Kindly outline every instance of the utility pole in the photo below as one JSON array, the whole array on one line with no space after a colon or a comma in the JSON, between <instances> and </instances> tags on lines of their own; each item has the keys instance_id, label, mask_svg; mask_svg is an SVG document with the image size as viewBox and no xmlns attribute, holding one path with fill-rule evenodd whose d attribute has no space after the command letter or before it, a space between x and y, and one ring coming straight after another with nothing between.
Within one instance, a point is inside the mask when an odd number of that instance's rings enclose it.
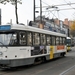
<instances>
[{"instance_id":1,"label":"utility pole","mask_svg":"<svg viewBox=\"0 0 75 75\"><path fill-rule=\"evenodd\" d=\"M1 8L0 10L0 26L1 24Z\"/></svg>"},{"instance_id":2,"label":"utility pole","mask_svg":"<svg viewBox=\"0 0 75 75\"><path fill-rule=\"evenodd\" d=\"M15 0L15 9L16 21L17 25L19 22L18 23L18 18L17 7L17 0Z\"/></svg>"},{"instance_id":3,"label":"utility pole","mask_svg":"<svg viewBox=\"0 0 75 75\"><path fill-rule=\"evenodd\" d=\"M42 0L40 0L40 23L42 23ZM34 14L33 13L34 16L34 23L35 21L35 7L36 9L35 4L35 0L33 2L34 6L34 10L33 8Z\"/></svg>"},{"instance_id":4,"label":"utility pole","mask_svg":"<svg viewBox=\"0 0 75 75\"><path fill-rule=\"evenodd\" d=\"M33 12L34 12L33 16L34 14L34 21L35 23L35 0L33 1L34 7Z\"/></svg>"},{"instance_id":5,"label":"utility pole","mask_svg":"<svg viewBox=\"0 0 75 75\"><path fill-rule=\"evenodd\" d=\"M40 0L40 22L42 25L42 0Z\"/></svg>"}]
</instances>

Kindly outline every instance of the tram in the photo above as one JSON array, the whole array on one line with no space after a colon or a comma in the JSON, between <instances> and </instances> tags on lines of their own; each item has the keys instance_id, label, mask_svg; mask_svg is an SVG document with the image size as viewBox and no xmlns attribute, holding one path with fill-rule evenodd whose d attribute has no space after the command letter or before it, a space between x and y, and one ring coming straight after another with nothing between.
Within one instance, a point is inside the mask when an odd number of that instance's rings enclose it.
<instances>
[{"instance_id":1,"label":"tram","mask_svg":"<svg viewBox=\"0 0 75 75\"><path fill-rule=\"evenodd\" d=\"M67 52L71 51L71 49L72 41L70 37L67 37L66 41L67 47Z\"/></svg>"},{"instance_id":2,"label":"tram","mask_svg":"<svg viewBox=\"0 0 75 75\"><path fill-rule=\"evenodd\" d=\"M49 60L59 57L64 56L66 53L66 42L65 44L66 39L66 35L64 34L59 33L50 31L48 30L41 29L39 28L34 28L36 27L21 25L15 24L13 25L1 25L0 28L0 67L3 68L9 68L21 66L25 65L34 64L36 62Z\"/></svg>"}]
</instances>

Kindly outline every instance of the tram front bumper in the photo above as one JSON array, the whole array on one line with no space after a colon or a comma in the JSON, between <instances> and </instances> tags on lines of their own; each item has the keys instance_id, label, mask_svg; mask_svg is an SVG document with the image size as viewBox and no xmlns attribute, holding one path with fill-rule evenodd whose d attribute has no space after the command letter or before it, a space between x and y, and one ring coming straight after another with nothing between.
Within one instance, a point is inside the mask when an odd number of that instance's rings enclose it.
<instances>
[{"instance_id":1,"label":"tram front bumper","mask_svg":"<svg viewBox=\"0 0 75 75\"><path fill-rule=\"evenodd\" d=\"M10 61L8 60L0 60L0 68L8 68L10 63Z\"/></svg>"},{"instance_id":2,"label":"tram front bumper","mask_svg":"<svg viewBox=\"0 0 75 75\"><path fill-rule=\"evenodd\" d=\"M0 64L10 64L10 61L8 60L0 60Z\"/></svg>"}]
</instances>

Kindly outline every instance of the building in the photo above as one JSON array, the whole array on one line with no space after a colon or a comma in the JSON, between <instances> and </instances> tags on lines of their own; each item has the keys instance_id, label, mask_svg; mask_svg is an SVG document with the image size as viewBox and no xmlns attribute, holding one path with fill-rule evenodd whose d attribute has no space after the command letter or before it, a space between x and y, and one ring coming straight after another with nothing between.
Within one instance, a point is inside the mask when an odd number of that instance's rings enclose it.
<instances>
[{"instance_id":1,"label":"building","mask_svg":"<svg viewBox=\"0 0 75 75\"><path fill-rule=\"evenodd\" d=\"M66 34L68 35L66 36L71 36L70 33L70 26L72 25L73 21L69 20L67 19L69 18L64 19L64 21L62 21L63 24L62 25L62 27L61 25L61 21L60 23L61 20L57 19L56 17L55 22L58 26L59 25L63 28L67 29Z\"/></svg>"}]
</instances>

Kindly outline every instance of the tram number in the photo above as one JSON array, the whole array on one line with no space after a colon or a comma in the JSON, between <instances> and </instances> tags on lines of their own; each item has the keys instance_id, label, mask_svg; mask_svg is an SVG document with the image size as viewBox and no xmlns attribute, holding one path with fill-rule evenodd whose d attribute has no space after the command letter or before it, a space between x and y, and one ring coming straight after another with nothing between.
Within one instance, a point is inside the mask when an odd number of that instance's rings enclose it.
<instances>
[{"instance_id":1,"label":"tram number","mask_svg":"<svg viewBox=\"0 0 75 75\"><path fill-rule=\"evenodd\" d=\"M28 50L25 48L21 48L23 49L19 49L22 50Z\"/></svg>"}]
</instances>

